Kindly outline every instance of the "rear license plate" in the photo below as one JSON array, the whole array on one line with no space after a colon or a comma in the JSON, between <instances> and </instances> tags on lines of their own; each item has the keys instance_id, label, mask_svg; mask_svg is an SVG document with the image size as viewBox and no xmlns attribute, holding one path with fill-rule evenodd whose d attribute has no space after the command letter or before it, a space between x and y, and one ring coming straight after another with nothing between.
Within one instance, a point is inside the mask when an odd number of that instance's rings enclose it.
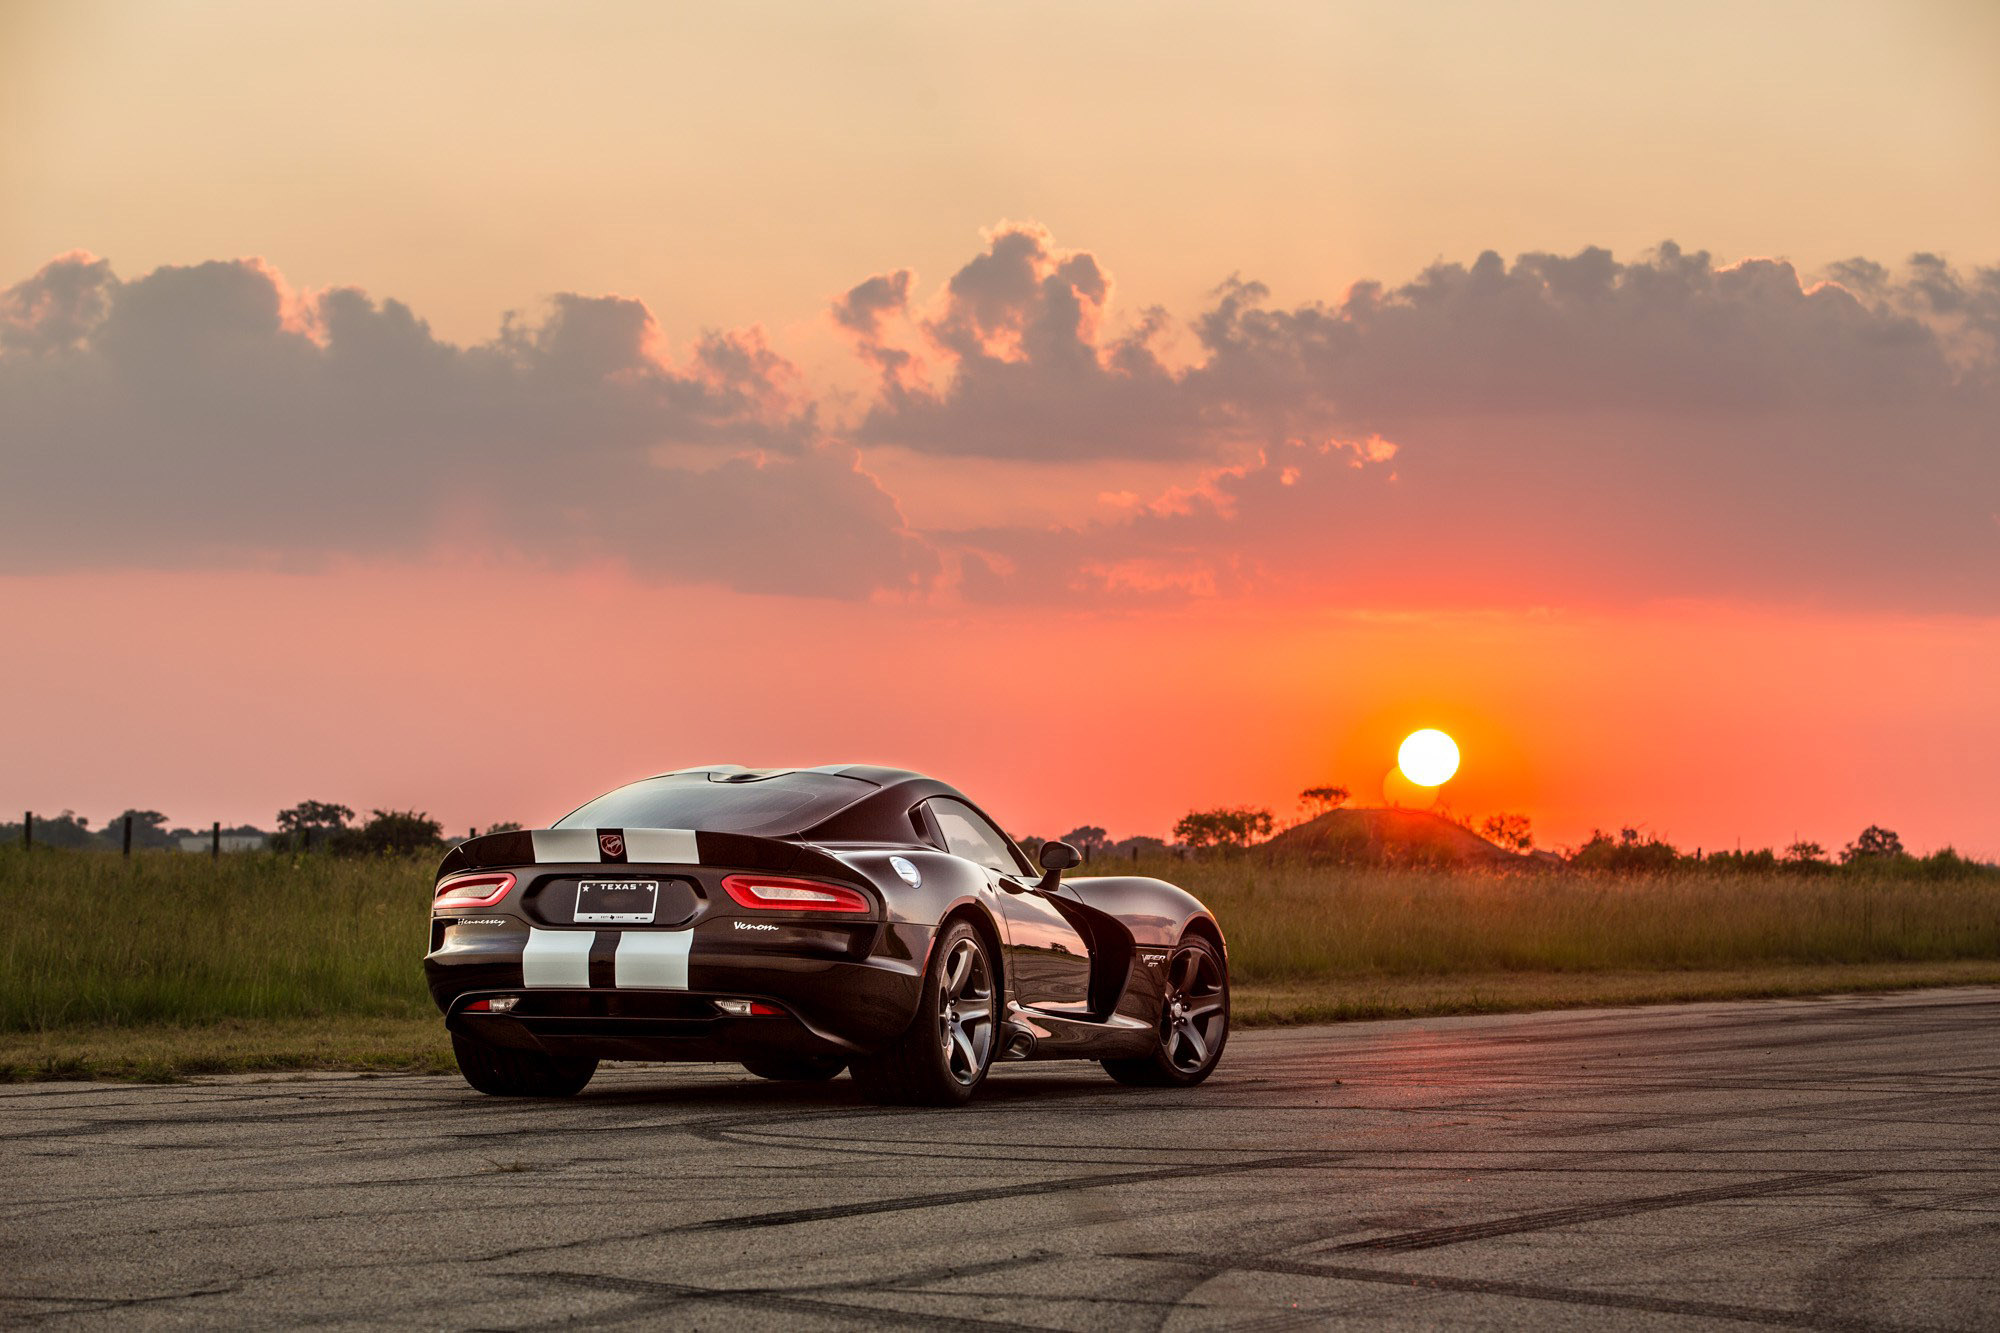
<instances>
[{"instance_id":1,"label":"rear license plate","mask_svg":"<svg viewBox=\"0 0 2000 1333\"><path fill-rule=\"evenodd\" d=\"M655 918L659 887L658 881L606 880L585 880L578 883L574 921L580 923L651 924Z\"/></svg>"}]
</instances>

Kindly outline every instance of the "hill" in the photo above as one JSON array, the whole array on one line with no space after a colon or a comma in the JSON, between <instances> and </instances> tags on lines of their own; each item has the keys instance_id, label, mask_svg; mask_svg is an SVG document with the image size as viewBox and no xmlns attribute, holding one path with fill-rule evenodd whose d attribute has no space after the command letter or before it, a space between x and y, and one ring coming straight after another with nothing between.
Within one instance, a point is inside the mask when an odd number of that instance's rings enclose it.
<instances>
[{"instance_id":1,"label":"hill","mask_svg":"<svg viewBox=\"0 0 2000 1333\"><path fill-rule=\"evenodd\" d=\"M1450 820L1429 812L1396 808L1335 810L1289 829L1257 847L1257 853L1274 860L1351 862L1369 864L1415 864L1449 866L1521 864L1532 859L1502 849Z\"/></svg>"}]
</instances>

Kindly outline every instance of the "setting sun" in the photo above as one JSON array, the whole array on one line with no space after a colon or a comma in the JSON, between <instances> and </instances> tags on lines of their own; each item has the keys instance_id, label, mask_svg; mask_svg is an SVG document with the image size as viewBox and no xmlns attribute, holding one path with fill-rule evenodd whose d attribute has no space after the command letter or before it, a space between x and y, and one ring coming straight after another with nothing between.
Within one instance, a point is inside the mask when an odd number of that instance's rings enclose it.
<instances>
[{"instance_id":1,"label":"setting sun","mask_svg":"<svg viewBox=\"0 0 2000 1333\"><path fill-rule=\"evenodd\" d=\"M1436 787L1451 779L1458 769L1460 760L1459 748L1450 736L1436 729L1424 729L1413 733L1402 742L1398 754L1398 766L1403 776L1413 783L1425 787Z\"/></svg>"}]
</instances>

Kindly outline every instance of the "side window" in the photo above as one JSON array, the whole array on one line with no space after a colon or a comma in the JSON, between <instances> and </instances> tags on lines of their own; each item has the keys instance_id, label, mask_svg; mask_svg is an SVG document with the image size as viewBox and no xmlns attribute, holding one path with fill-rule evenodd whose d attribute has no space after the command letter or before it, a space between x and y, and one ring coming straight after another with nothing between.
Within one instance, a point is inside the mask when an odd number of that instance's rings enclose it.
<instances>
[{"instance_id":1,"label":"side window","mask_svg":"<svg viewBox=\"0 0 2000 1333\"><path fill-rule=\"evenodd\" d=\"M947 798L938 798L929 802L929 808L944 836L949 850L954 854L1007 874L1024 874L1024 869L1016 860L1005 838L974 810L961 802Z\"/></svg>"}]
</instances>

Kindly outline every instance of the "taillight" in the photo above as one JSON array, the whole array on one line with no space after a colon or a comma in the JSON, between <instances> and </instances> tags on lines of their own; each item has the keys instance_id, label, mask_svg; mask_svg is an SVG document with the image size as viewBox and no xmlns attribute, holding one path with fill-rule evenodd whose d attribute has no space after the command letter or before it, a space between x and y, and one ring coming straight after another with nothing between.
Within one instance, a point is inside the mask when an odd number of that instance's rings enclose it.
<instances>
[{"instance_id":1,"label":"taillight","mask_svg":"<svg viewBox=\"0 0 2000 1333\"><path fill-rule=\"evenodd\" d=\"M507 872L488 872L455 876L438 883L433 908L481 908L495 906L512 889L516 881L514 874Z\"/></svg>"},{"instance_id":2,"label":"taillight","mask_svg":"<svg viewBox=\"0 0 2000 1333\"><path fill-rule=\"evenodd\" d=\"M743 907L764 910L865 913L871 910L871 903L865 895L854 889L810 880L747 874L731 874L723 878L722 887L736 903Z\"/></svg>"}]
</instances>

